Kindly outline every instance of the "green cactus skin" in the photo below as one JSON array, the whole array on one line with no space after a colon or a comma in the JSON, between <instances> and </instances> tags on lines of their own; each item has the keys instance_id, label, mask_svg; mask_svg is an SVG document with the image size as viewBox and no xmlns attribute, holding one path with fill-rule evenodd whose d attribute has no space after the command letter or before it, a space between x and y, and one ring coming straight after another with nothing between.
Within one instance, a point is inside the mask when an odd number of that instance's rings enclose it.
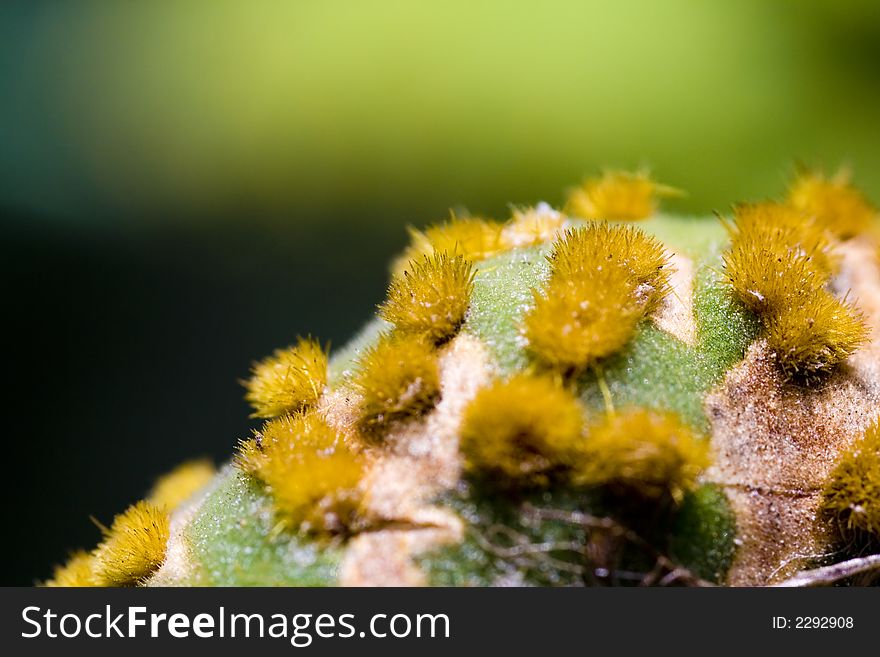
<instances>
[{"instance_id":1,"label":"green cactus skin","mask_svg":"<svg viewBox=\"0 0 880 657\"><path fill-rule=\"evenodd\" d=\"M341 554L337 546L305 543L289 533L275 531L271 500L259 482L229 465L220 471L207 489L199 494L197 511L185 524L178 539L185 545L187 569L183 572L173 574L161 569L151 580L151 584L163 586L321 586L336 583Z\"/></svg>"}]
</instances>

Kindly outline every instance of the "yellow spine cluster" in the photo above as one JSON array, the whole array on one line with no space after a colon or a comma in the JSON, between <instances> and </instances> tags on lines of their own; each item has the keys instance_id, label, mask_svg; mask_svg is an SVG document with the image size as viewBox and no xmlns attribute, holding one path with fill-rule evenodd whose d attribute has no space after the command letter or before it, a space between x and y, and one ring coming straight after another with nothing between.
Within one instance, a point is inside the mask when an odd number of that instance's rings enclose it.
<instances>
[{"instance_id":1,"label":"yellow spine cluster","mask_svg":"<svg viewBox=\"0 0 880 657\"><path fill-rule=\"evenodd\" d=\"M502 244L507 248L524 248L551 241L556 239L565 226L566 218L564 214L554 209L545 203L541 203L534 207L514 209L510 220L504 226L502 232Z\"/></svg>"},{"instance_id":2,"label":"yellow spine cluster","mask_svg":"<svg viewBox=\"0 0 880 657\"><path fill-rule=\"evenodd\" d=\"M254 437L242 443L237 456L237 463L241 469L263 481L273 496L276 512L285 527L312 534L337 534L350 532L358 521L357 511L361 496L360 483L366 467L366 458L343 439L317 411L309 410L268 421Z\"/></svg>"},{"instance_id":3,"label":"yellow spine cluster","mask_svg":"<svg viewBox=\"0 0 880 657\"><path fill-rule=\"evenodd\" d=\"M859 190L851 184L849 172L841 171L836 176L828 177L818 172L804 172L797 177L789 188L788 203L813 218L841 239L847 239L869 231L876 223L878 212Z\"/></svg>"},{"instance_id":4,"label":"yellow spine cluster","mask_svg":"<svg viewBox=\"0 0 880 657\"><path fill-rule=\"evenodd\" d=\"M727 225L731 238L731 246L724 256L725 274L736 296L760 317L765 327L769 346L784 372L790 377L810 380L830 370L849 356L866 338L866 329L859 313L853 306L834 297L826 288L835 265L831 243L826 233L814 220L789 206L773 203L735 206L734 223Z\"/></svg>"},{"instance_id":5,"label":"yellow spine cluster","mask_svg":"<svg viewBox=\"0 0 880 657\"><path fill-rule=\"evenodd\" d=\"M103 584L113 586L128 586L140 584L164 562L166 546L169 536L169 517L166 511L146 501L141 501L131 506L124 512L116 516L103 541L99 544L94 553L96 578Z\"/></svg>"},{"instance_id":6,"label":"yellow spine cluster","mask_svg":"<svg viewBox=\"0 0 880 657\"><path fill-rule=\"evenodd\" d=\"M467 472L500 487L541 487L556 483L603 488L647 500L671 499L677 502L695 485L697 478L709 464L708 444L671 413L636 408L612 414L587 429L581 404L568 390L550 378L523 373L494 383L477 394L465 410L462 423L460 447Z\"/></svg>"},{"instance_id":7,"label":"yellow spine cluster","mask_svg":"<svg viewBox=\"0 0 880 657\"><path fill-rule=\"evenodd\" d=\"M471 261L476 262L496 255L505 249L501 236L502 224L479 217L457 217L453 215L449 221L429 227L423 231L410 227L411 243L400 257L396 259L392 269L394 273L400 273L413 260L419 261L423 256L429 256L435 252L444 252L454 255L460 255Z\"/></svg>"},{"instance_id":8,"label":"yellow spine cluster","mask_svg":"<svg viewBox=\"0 0 880 657\"><path fill-rule=\"evenodd\" d=\"M587 179L582 185L570 191L565 208L567 213L581 218L617 221L627 221L644 219L654 215L658 207L658 198L666 196L674 196L680 194L677 190L657 183L645 172L608 171L598 178Z\"/></svg>"},{"instance_id":9,"label":"yellow spine cluster","mask_svg":"<svg viewBox=\"0 0 880 657\"><path fill-rule=\"evenodd\" d=\"M824 512L837 520L842 533L846 539L858 539L862 533L875 541L880 540L880 423L875 422L848 452L844 454L832 473L824 492L822 506Z\"/></svg>"},{"instance_id":10,"label":"yellow spine cluster","mask_svg":"<svg viewBox=\"0 0 880 657\"><path fill-rule=\"evenodd\" d=\"M310 338L300 338L296 344L286 349L276 351L273 355L254 365L252 378L246 382L246 399L255 408L252 417L270 418L298 411L314 405L322 393L327 380L327 371L328 359L326 350L316 341Z\"/></svg>"},{"instance_id":11,"label":"yellow spine cluster","mask_svg":"<svg viewBox=\"0 0 880 657\"><path fill-rule=\"evenodd\" d=\"M524 318L522 327L531 352L543 362L565 372L578 372L620 349L631 339L640 320L656 306L669 289L667 257L661 244L635 227L593 222L585 227L569 230L557 243L548 259L551 266L550 277L543 289L534 292L534 305Z\"/></svg>"},{"instance_id":12,"label":"yellow spine cluster","mask_svg":"<svg viewBox=\"0 0 880 657\"><path fill-rule=\"evenodd\" d=\"M399 331L419 335L434 343L440 343L448 339L456 332L463 321L470 302L473 287L474 271L471 262L460 255L450 256L444 250L411 262L407 268L394 276L388 290L386 301L379 307L379 314Z\"/></svg>"},{"instance_id":13,"label":"yellow spine cluster","mask_svg":"<svg viewBox=\"0 0 880 657\"><path fill-rule=\"evenodd\" d=\"M440 393L439 369L433 345L420 336L393 332L385 334L361 356L354 382L362 397L360 409L359 425L365 437L372 440L381 437L384 432L396 422L420 415L433 406Z\"/></svg>"},{"instance_id":14,"label":"yellow spine cluster","mask_svg":"<svg viewBox=\"0 0 880 657\"><path fill-rule=\"evenodd\" d=\"M171 472L159 478L155 484L147 499L151 503L159 507L172 511L188 499L199 490L206 486L215 474L215 468L207 458L183 463Z\"/></svg>"},{"instance_id":15,"label":"yellow spine cluster","mask_svg":"<svg viewBox=\"0 0 880 657\"><path fill-rule=\"evenodd\" d=\"M462 422L460 448L464 457L466 469L499 485L546 485L552 480L567 476L579 464L584 445L583 428L583 410L573 395L550 378L520 373L507 380L499 380L479 392L467 407Z\"/></svg>"},{"instance_id":16,"label":"yellow spine cluster","mask_svg":"<svg viewBox=\"0 0 880 657\"><path fill-rule=\"evenodd\" d=\"M672 413L638 409L630 409L609 415L602 422L591 428L583 459L574 480L581 485L604 486L652 499L668 496L677 501L695 485L697 477L709 464L707 441L697 436Z\"/></svg>"},{"instance_id":17,"label":"yellow spine cluster","mask_svg":"<svg viewBox=\"0 0 880 657\"><path fill-rule=\"evenodd\" d=\"M100 585L96 572L96 567L94 554L83 550L78 550L72 554L66 564L56 567L52 578L44 583L45 587L95 587Z\"/></svg>"}]
</instances>

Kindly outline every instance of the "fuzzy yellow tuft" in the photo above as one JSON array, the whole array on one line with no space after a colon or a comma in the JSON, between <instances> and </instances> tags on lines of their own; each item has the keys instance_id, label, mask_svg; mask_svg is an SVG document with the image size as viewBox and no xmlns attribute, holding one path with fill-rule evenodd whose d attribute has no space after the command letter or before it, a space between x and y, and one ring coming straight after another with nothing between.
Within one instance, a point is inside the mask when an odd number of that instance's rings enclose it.
<instances>
[{"instance_id":1,"label":"fuzzy yellow tuft","mask_svg":"<svg viewBox=\"0 0 880 657\"><path fill-rule=\"evenodd\" d=\"M95 558L93 554L82 550L78 550L72 554L66 564L56 567L52 578L43 584L47 587L95 587L101 584L95 573Z\"/></svg>"},{"instance_id":2,"label":"fuzzy yellow tuft","mask_svg":"<svg viewBox=\"0 0 880 657\"><path fill-rule=\"evenodd\" d=\"M549 378L519 373L505 381L497 381L480 391L466 408L462 422L460 447L468 471L478 474L499 485L543 486L560 477L564 477L579 464L584 444L583 431L583 413L580 405L571 393Z\"/></svg>"},{"instance_id":3,"label":"fuzzy yellow tuft","mask_svg":"<svg viewBox=\"0 0 880 657\"><path fill-rule=\"evenodd\" d=\"M642 409L631 409L607 417L589 432L585 457L579 470L574 477L576 483L594 486L600 485L636 493L647 498L655 499L668 495L678 502L686 491L692 489L698 476L709 465L708 442L698 437L673 414Z\"/></svg>"},{"instance_id":4,"label":"fuzzy yellow tuft","mask_svg":"<svg viewBox=\"0 0 880 657\"><path fill-rule=\"evenodd\" d=\"M96 575L99 581L109 586L126 586L140 584L164 562L166 546L169 536L169 517L167 512L153 504L141 500L116 517L104 539L95 550Z\"/></svg>"},{"instance_id":5,"label":"fuzzy yellow tuft","mask_svg":"<svg viewBox=\"0 0 880 657\"><path fill-rule=\"evenodd\" d=\"M782 309L791 307L795 300L807 298L823 286L831 275L836 264L829 239L824 231L808 217L799 211L781 204L769 203L743 204L735 206L734 223L725 225L731 238L731 249L724 254L725 270L729 284L744 304L756 313L778 313Z\"/></svg>"},{"instance_id":6,"label":"fuzzy yellow tuft","mask_svg":"<svg viewBox=\"0 0 880 657\"><path fill-rule=\"evenodd\" d=\"M769 345L782 369L790 377L809 381L829 371L849 356L868 337L864 321L856 308L835 298L826 288L836 264L827 232L799 210L775 203L736 206L734 223L727 225L732 247L724 254L725 273L734 294L750 309L758 315L765 327Z\"/></svg>"},{"instance_id":7,"label":"fuzzy yellow tuft","mask_svg":"<svg viewBox=\"0 0 880 657\"><path fill-rule=\"evenodd\" d=\"M861 314L856 308L836 298L824 289L819 289L808 295L796 298L796 305L771 317L767 322L767 336L768 344L783 371L791 378L808 382L823 375L848 358L868 338L868 331Z\"/></svg>"},{"instance_id":8,"label":"fuzzy yellow tuft","mask_svg":"<svg viewBox=\"0 0 880 657\"><path fill-rule=\"evenodd\" d=\"M169 473L158 479L148 497L149 502L161 508L173 510L199 490L206 486L215 474L215 469L210 460L201 459L187 462L182 464Z\"/></svg>"},{"instance_id":9,"label":"fuzzy yellow tuft","mask_svg":"<svg viewBox=\"0 0 880 657\"><path fill-rule=\"evenodd\" d=\"M288 528L315 534L337 534L352 531L358 521L357 510L362 494L360 484L366 465L365 457L347 444L341 436L314 409L268 421L255 437L241 444L236 461L240 468L263 481L271 493L279 519Z\"/></svg>"},{"instance_id":10,"label":"fuzzy yellow tuft","mask_svg":"<svg viewBox=\"0 0 880 657\"><path fill-rule=\"evenodd\" d=\"M559 234L563 229L566 221L566 216L543 202L533 207L513 210L512 217L504 227L502 231L502 244L508 248L523 248L551 241L557 238Z\"/></svg>"},{"instance_id":11,"label":"fuzzy yellow tuft","mask_svg":"<svg viewBox=\"0 0 880 657\"><path fill-rule=\"evenodd\" d=\"M783 261L783 265L776 265L777 269L787 263L799 261L809 270L826 279L832 275L838 264L829 232L812 217L793 207L775 202L737 204L734 208L734 224L724 224L733 241L748 246L756 251L763 251L773 258Z\"/></svg>"},{"instance_id":12,"label":"fuzzy yellow tuft","mask_svg":"<svg viewBox=\"0 0 880 657\"><path fill-rule=\"evenodd\" d=\"M239 469L248 474L255 477L259 477L259 472L265 466L266 455L263 450L263 441L262 434L258 432L253 437L245 439L241 439L238 444L236 453L233 458L233 462Z\"/></svg>"},{"instance_id":13,"label":"fuzzy yellow tuft","mask_svg":"<svg viewBox=\"0 0 880 657\"><path fill-rule=\"evenodd\" d=\"M310 338L299 338L296 344L286 349L276 351L273 355L256 364L253 369L253 376L246 384L246 399L255 409L252 417L269 418L298 411L314 405L322 393L327 380L328 355L325 349L317 341Z\"/></svg>"},{"instance_id":14,"label":"fuzzy yellow tuft","mask_svg":"<svg viewBox=\"0 0 880 657\"><path fill-rule=\"evenodd\" d=\"M724 255L725 270L728 281L735 293L748 308L757 313L775 312L791 305L793 299L807 296L823 286L833 271L834 263L830 242L825 235L809 218L795 210L776 203L741 204L735 207L734 223L725 225L731 238L731 247Z\"/></svg>"},{"instance_id":15,"label":"fuzzy yellow tuft","mask_svg":"<svg viewBox=\"0 0 880 657\"><path fill-rule=\"evenodd\" d=\"M836 519L842 532L849 538L856 538L858 533L864 533L876 540L880 540L880 423L876 423L869 427L863 436L842 458L832 473L824 492L822 506L825 513Z\"/></svg>"},{"instance_id":16,"label":"fuzzy yellow tuft","mask_svg":"<svg viewBox=\"0 0 880 657\"><path fill-rule=\"evenodd\" d=\"M423 231L410 227L411 243L400 257L396 259L392 267L393 272L398 274L406 268L410 262L432 254L436 251L462 256L468 260L476 262L496 255L505 249L501 236L502 225L497 222L478 217L457 217L453 215L447 222L431 226Z\"/></svg>"},{"instance_id":17,"label":"fuzzy yellow tuft","mask_svg":"<svg viewBox=\"0 0 880 657\"><path fill-rule=\"evenodd\" d=\"M586 226L568 230L556 244L548 259L551 266L551 281L556 282L600 282L606 277L617 279L623 276L635 295L635 302L647 310L653 309L669 289L669 272L667 256L662 244L636 227L592 222Z\"/></svg>"},{"instance_id":18,"label":"fuzzy yellow tuft","mask_svg":"<svg viewBox=\"0 0 880 657\"><path fill-rule=\"evenodd\" d=\"M845 170L830 178L818 172L804 172L796 178L789 189L788 202L794 207L813 217L821 224L842 239L847 239L863 233L871 229L877 219L877 210L851 182L849 173Z\"/></svg>"},{"instance_id":19,"label":"fuzzy yellow tuft","mask_svg":"<svg viewBox=\"0 0 880 657\"><path fill-rule=\"evenodd\" d=\"M359 421L360 428L368 439L376 439L395 422L420 415L432 407L440 394L439 373L436 354L430 343L420 336L394 333L386 333L360 357L354 383L362 396Z\"/></svg>"},{"instance_id":20,"label":"fuzzy yellow tuft","mask_svg":"<svg viewBox=\"0 0 880 657\"><path fill-rule=\"evenodd\" d=\"M435 252L434 254L409 263L408 268L394 277L389 287L386 301L379 308L380 316L395 326L399 331L420 335L432 342L439 343L448 339L459 329L468 308L473 287L474 271L471 262L459 255L451 256L444 252Z\"/></svg>"},{"instance_id":21,"label":"fuzzy yellow tuft","mask_svg":"<svg viewBox=\"0 0 880 657\"><path fill-rule=\"evenodd\" d=\"M548 258L551 266L550 278L542 290L534 291L534 307L524 316L522 328L531 352L542 362L563 371L579 371L619 350L631 339L640 320L655 307L669 290L669 275L666 255L661 244L634 227L593 222L586 227L567 231Z\"/></svg>"},{"instance_id":22,"label":"fuzzy yellow tuft","mask_svg":"<svg viewBox=\"0 0 880 657\"><path fill-rule=\"evenodd\" d=\"M570 215L585 218L618 221L627 221L644 219L656 214L659 198L680 195L678 191L673 188L658 184L645 172L608 171L598 178L590 178L569 193L565 209Z\"/></svg>"},{"instance_id":23,"label":"fuzzy yellow tuft","mask_svg":"<svg viewBox=\"0 0 880 657\"><path fill-rule=\"evenodd\" d=\"M634 304L625 305L625 294L631 292L622 281L605 280L609 288L590 283L570 283L549 285L546 289L534 292L534 305L524 318L522 328L530 352L543 363L564 373L575 373L620 350L631 339L642 316Z\"/></svg>"}]
</instances>

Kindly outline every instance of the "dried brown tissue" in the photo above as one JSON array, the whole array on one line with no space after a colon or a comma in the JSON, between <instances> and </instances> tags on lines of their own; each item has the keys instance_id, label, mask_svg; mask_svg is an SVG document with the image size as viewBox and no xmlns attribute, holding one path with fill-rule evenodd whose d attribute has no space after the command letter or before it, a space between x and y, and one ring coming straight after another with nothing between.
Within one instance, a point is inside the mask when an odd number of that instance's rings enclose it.
<instances>
[{"instance_id":1,"label":"dried brown tissue","mask_svg":"<svg viewBox=\"0 0 880 657\"><path fill-rule=\"evenodd\" d=\"M778 582L834 551L833 536L827 524L816 519L823 487L841 452L849 447L880 412L880 274L875 245L866 240L852 240L840 246L841 270L833 284L835 292L859 305L871 329L871 339L822 385L807 388L785 382L772 360L765 341L759 340L748 349L745 359L728 373L722 385L707 398L706 407L711 424L714 465L706 477L724 486L732 503L738 526L738 548L727 580L730 585L749 586Z\"/></svg>"},{"instance_id":2,"label":"dried brown tissue","mask_svg":"<svg viewBox=\"0 0 880 657\"><path fill-rule=\"evenodd\" d=\"M462 333L442 350L439 356L441 397L436 407L424 418L412 421L393 430L386 438L386 455L382 456L367 475L365 504L368 516L389 522L387 527L364 532L353 538L346 550L340 573L340 584L348 586L406 586L423 584L423 573L412 563L412 557L421 552L461 540L463 529L462 521L452 512L432 505L430 500L439 493L454 486L461 476L461 461L458 449L459 427L464 408L480 388L490 380L493 368L486 348L478 339ZM358 399L341 388L327 399L328 419L349 431L354 414L351 409ZM349 400L340 404L339 398Z\"/></svg>"}]
</instances>

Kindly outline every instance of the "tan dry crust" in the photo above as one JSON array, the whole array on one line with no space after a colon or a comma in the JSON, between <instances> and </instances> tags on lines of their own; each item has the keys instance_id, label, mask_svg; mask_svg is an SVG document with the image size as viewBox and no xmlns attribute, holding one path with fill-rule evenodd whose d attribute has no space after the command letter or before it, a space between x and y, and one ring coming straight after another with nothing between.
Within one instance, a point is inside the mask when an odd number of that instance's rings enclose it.
<instances>
[{"instance_id":1,"label":"tan dry crust","mask_svg":"<svg viewBox=\"0 0 880 657\"><path fill-rule=\"evenodd\" d=\"M652 314L650 318L659 329L664 331L688 345L692 346L696 344L697 330L694 312L694 267L692 261L687 257L674 253L670 253L669 260L671 265L670 284L671 291L665 295L659 306Z\"/></svg>"},{"instance_id":2,"label":"tan dry crust","mask_svg":"<svg viewBox=\"0 0 880 657\"><path fill-rule=\"evenodd\" d=\"M423 575L412 562L411 556L447 543L460 541L463 533L462 522L453 512L431 505L431 499L439 493L454 486L460 478L461 460L458 450L459 427L464 408L480 388L491 379L493 369L486 347L474 337L462 333L443 349L439 356L441 399L425 418L407 423L391 431L385 440L385 448L366 478L365 513L372 518L388 522L388 527L359 534L349 544L341 567L340 584L348 586L409 586L423 584ZM355 419L358 400L356 393L343 387L329 394L322 405L330 422L343 432L351 432Z\"/></svg>"},{"instance_id":3,"label":"tan dry crust","mask_svg":"<svg viewBox=\"0 0 880 657\"><path fill-rule=\"evenodd\" d=\"M871 339L842 368L821 385L809 388L785 383L763 339L750 346L745 359L728 373L722 385L707 398L706 408L712 427L712 442L715 463L707 477L725 486L736 514L740 542L727 582L732 585L749 586L777 582L835 549L827 524L816 520L822 488L839 457L877 416L880 411L880 276L874 243L854 240L840 246L841 272L834 285L836 293L845 294L861 308L872 331Z\"/></svg>"}]
</instances>

